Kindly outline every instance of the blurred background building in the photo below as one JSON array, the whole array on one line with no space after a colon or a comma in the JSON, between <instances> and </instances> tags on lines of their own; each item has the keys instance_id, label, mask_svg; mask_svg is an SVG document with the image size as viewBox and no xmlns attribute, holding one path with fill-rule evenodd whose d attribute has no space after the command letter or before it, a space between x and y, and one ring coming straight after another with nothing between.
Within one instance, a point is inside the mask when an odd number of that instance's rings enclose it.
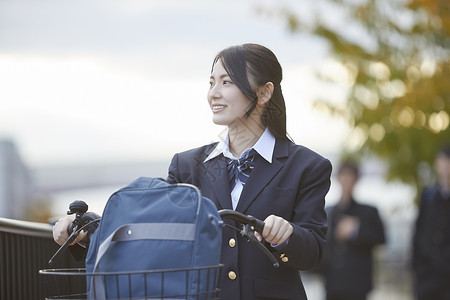
<instances>
[{"instance_id":1,"label":"blurred background building","mask_svg":"<svg viewBox=\"0 0 450 300\"><path fill-rule=\"evenodd\" d=\"M0 140L0 217L3 217L17 219L26 219L26 213L28 206L32 201L34 190L34 184L29 170L25 165L13 141L9 140Z\"/></svg>"}]
</instances>

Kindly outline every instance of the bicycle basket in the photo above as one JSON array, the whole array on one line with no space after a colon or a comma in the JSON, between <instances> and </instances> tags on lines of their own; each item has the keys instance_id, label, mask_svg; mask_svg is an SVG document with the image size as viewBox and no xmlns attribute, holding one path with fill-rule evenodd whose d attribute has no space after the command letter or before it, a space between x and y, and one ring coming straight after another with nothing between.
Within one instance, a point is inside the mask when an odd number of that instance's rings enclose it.
<instances>
[{"instance_id":1,"label":"bicycle basket","mask_svg":"<svg viewBox=\"0 0 450 300\"><path fill-rule=\"evenodd\" d=\"M136 299L175 299L200 300L219 299L218 295L220 288L220 271L223 265L216 265L214 266L189 268L185 269L174 269L124 272L109 272L87 273L85 269L47 269L41 270L38 272L46 277L44 281L46 289L47 299L93 299L97 300ZM91 290L100 287L102 291L90 291L90 295L87 294L86 285L87 281L101 283L92 286ZM176 283L176 290L172 289Z\"/></svg>"}]
</instances>

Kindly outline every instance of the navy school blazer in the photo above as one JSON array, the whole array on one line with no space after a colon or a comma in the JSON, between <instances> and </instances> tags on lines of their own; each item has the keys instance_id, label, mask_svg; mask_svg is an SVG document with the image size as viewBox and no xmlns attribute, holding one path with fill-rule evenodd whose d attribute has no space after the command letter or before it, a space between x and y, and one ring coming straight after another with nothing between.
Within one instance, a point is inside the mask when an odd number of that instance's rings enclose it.
<instances>
[{"instance_id":1,"label":"navy school blazer","mask_svg":"<svg viewBox=\"0 0 450 300\"><path fill-rule=\"evenodd\" d=\"M221 262L225 265L222 270L220 299L229 300L273 299L307 299L299 271L313 268L320 262L326 241L327 219L324 208L325 198L330 186L331 162L307 148L285 140L276 140L272 163L268 163L264 158L257 156L254 168L242 192L236 211L264 220L268 216L272 214L282 217L290 222L294 229L287 245L281 249L273 248L267 243L265 244L281 264L276 270L264 253L255 246L245 241L235 230L224 227L221 254ZM204 196L213 201L219 209L232 209L231 194L226 165L226 159L222 154L208 161L203 162L218 144L214 143L173 155L167 180L171 183L189 183L198 187Z\"/></svg>"}]
</instances>

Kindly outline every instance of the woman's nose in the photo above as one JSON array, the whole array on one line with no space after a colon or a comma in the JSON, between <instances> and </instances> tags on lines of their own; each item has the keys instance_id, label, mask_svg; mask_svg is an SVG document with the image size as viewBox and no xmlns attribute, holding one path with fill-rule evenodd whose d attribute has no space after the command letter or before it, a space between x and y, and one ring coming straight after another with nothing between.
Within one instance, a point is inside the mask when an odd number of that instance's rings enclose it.
<instances>
[{"instance_id":1,"label":"woman's nose","mask_svg":"<svg viewBox=\"0 0 450 300\"><path fill-rule=\"evenodd\" d=\"M219 99L221 97L220 88L219 89L218 85L213 85L208 92L208 99Z\"/></svg>"}]
</instances>

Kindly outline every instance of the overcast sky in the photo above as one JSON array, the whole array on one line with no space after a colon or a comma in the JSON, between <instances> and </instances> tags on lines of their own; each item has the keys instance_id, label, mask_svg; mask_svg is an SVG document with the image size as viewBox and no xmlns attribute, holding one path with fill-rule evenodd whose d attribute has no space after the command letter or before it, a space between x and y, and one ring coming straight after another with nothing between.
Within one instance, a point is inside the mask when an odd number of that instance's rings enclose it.
<instances>
[{"instance_id":1,"label":"overcast sky","mask_svg":"<svg viewBox=\"0 0 450 300\"><path fill-rule=\"evenodd\" d=\"M325 155L339 151L348 128L341 122L311 108L312 102L318 97L340 102L344 97L345 87L320 85L314 77L314 71L327 67L330 73L334 72L325 44L317 39L290 33L282 19L257 12L261 6L271 11L285 3L306 17L316 1L257 1L231 0L223 1L201 0L192 1L82 0L72 1L50 0L1 0L0 5L0 138L14 139L26 164L33 166L62 164L170 159L174 153L215 141L224 128L213 124L206 98L212 61L217 52L228 46L250 42L263 44L275 52L284 70L283 88L288 112L288 131L295 141Z\"/></svg>"}]
</instances>

